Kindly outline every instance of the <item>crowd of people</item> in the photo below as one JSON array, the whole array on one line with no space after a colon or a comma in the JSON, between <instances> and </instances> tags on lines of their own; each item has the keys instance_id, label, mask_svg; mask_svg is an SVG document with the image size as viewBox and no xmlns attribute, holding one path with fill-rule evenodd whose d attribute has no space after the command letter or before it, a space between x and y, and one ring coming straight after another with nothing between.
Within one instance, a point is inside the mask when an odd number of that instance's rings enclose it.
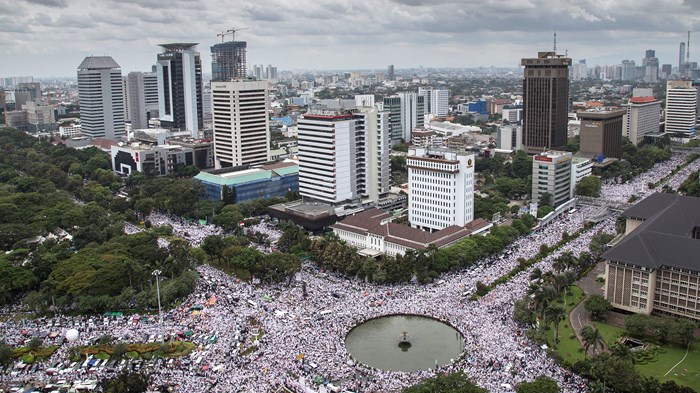
<instances>
[{"instance_id":1,"label":"crowd of people","mask_svg":"<svg viewBox=\"0 0 700 393\"><path fill-rule=\"evenodd\" d=\"M564 231L572 234L581 228L595 208L582 206L577 212L563 215L525 237L520 238L500 254L486 258L464 270L447 274L432 284L377 285L322 271L307 261L291 285L255 285L235 279L207 265L198 266L200 277L195 291L178 307L165 313L162 329L155 317L144 323L132 316L110 317L106 323L90 323L88 317L59 317L4 325L6 341L14 346L29 334L46 331L59 331L61 338L70 327L81 331L78 343L63 345L48 362L65 359L69 346L90 344L97 337L107 334L127 342L147 342L155 336L174 337L184 330L191 330L198 347L193 353L167 367L155 367L149 373L153 387L168 385L181 392L267 392L283 385L294 391L306 393L319 391L313 380L319 378L349 391L374 392L398 391L436 373L463 371L479 385L493 392L545 375L555 379L566 393L585 391L586 381L561 367L538 345L526 338L524 328L512 320L514 302L525 295L533 268L551 271L554 258L569 250L575 255L587 250L592 236L599 231L614 233L615 216L609 217L528 269L524 270L477 301L470 301L464 293L473 293L477 282L490 283L515 268L520 257L531 258L543 244L551 246L560 240ZM346 350L344 339L351 328L368 319L384 315L405 313L426 315L447 322L461 332L464 338L464 356L436 370L405 372L374 369L358 363ZM669 162L657 164L651 171L625 184L606 184L603 188L603 198L624 201L633 193L642 196L650 193L646 183L659 181L686 158L677 154ZM217 227L188 222L175 217L153 213L148 218L153 225L171 225L174 233L197 247L207 235L222 233ZM0 383L46 381L50 376L40 373L15 377L3 372ZM254 233L264 233L273 244L280 235L265 222L246 229ZM85 370L79 369L60 378L72 380L85 378ZM667 180L673 185L683 174L679 173ZM105 378L114 374L106 370L98 377ZM194 304L202 305L193 311Z\"/></svg>"}]
</instances>

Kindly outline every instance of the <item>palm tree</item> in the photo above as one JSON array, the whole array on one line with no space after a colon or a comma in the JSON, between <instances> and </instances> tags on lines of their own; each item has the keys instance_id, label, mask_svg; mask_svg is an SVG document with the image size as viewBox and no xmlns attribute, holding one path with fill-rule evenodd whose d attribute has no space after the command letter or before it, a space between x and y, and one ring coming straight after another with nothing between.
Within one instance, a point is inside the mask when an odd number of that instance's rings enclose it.
<instances>
[{"instance_id":1,"label":"palm tree","mask_svg":"<svg viewBox=\"0 0 700 393\"><path fill-rule=\"evenodd\" d=\"M552 265L553 268L557 274L562 272L562 271L566 270L567 264L566 266L566 261L560 256L555 259Z\"/></svg>"},{"instance_id":2,"label":"palm tree","mask_svg":"<svg viewBox=\"0 0 700 393\"><path fill-rule=\"evenodd\" d=\"M541 319L544 319L544 312L546 308L556 296L555 290L550 286L543 286L535 295L534 300L536 309L540 311L540 315Z\"/></svg>"},{"instance_id":3,"label":"palm tree","mask_svg":"<svg viewBox=\"0 0 700 393\"><path fill-rule=\"evenodd\" d=\"M629 347L619 342L611 346L610 349L612 356L621 360L627 362L634 364L635 362L635 358L634 354Z\"/></svg>"},{"instance_id":4,"label":"palm tree","mask_svg":"<svg viewBox=\"0 0 700 393\"><path fill-rule=\"evenodd\" d=\"M550 304L545 311L545 318L544 320L546 324L553 323L554 325L554 347L556 348L557 344L559 341L559 337L558 333L559 323L564 319L566 315L565 311L562 307L555 305Z\"/></svg>"},{"instance_id":5,"label":"palm tree","mask_svg":"<svg viewBox=\"0 0 700 393\"><path fill-rule=\"evenodd\" d=\"M599 344L603 349L605 345L604 340L598 329L590 325L586 325L581 329L581 334L583 341L585 353L585 356L587 356L589 350L592 346L594 352L596 350Z\"/></svg>"},{"instance_id":6,"label":"palm tree","mask_svg":"<svg viewBox=\"0 0 700 393\"><path fill-rule=\"evenodd\" d=\"M529 277L531 281L535 281L536 280L538 282L542 280L543 274L542 270L539 268L534 268Z\"/></svg>"}]
</instances>

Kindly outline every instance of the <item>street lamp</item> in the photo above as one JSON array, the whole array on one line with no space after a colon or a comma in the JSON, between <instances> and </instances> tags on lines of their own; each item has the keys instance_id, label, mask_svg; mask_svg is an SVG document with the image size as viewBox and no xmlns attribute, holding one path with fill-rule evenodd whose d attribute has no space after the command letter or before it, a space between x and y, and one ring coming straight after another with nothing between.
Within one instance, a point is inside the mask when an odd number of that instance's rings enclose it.
<instances>
[{"instance_id":1,"label":"street lamp","mask_svg":"<svg viewBox=\"0 0 700 393\"><path fill-rule=\"evenodd\" d=\"M152 275L156 277L157 291L158 308L159 312L159 324L161 339L161 343L163 340L163 328L162 324L163 322L162 317L161 304L159 286L159 277L162 272L161 271L156 269L152 273Z\"/></svg>"}]
</instances>

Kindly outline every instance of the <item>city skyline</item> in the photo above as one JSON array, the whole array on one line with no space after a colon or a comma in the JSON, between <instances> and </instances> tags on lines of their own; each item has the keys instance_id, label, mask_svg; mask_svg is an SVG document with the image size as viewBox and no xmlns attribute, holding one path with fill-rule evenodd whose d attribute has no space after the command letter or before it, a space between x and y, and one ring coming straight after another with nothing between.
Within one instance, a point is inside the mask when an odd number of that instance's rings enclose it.
<instances>
[{"instance_id":1,"label":"city skyline","mask_svg":"<svg viewBox=\"0 0 700 393\"><path fill-rule=\"evenodd\" d=\"M552 33L557 30L558 50L575 60L586 59L589 64L617 64L623 59L642 59L646 49L654 49L661 63L677 65L679 43L700 23L700 4L690 0L639 1L623 0L616 2L614 7L596 0L583 0L575 4L551 3L541 0L495 0L487 3L453 0L428 1L418 0L391 0L354 4L339 0L305 1L289 4L279 0L268 0L262 3L250 0L213 2L208 0L195 3L183 0L166 3L149 0L92 3L84 0L26 0L11 4L0 4L0 54L3 58L2 76L27 75L42 77L73 75L82 58L92 55L111 55L125 71L149 71L160 44L170 42L198 42L205 74L211 72L209 47L222 41L216 35L232 27L248 29L236 34L236 40L248 41L248 64L275 64L281 69L384 69L392 63L397 69L417 67L515 67L521 58L552 47ZM697 58L691 37L691 61Z\"/></svg>"}]
</instances>

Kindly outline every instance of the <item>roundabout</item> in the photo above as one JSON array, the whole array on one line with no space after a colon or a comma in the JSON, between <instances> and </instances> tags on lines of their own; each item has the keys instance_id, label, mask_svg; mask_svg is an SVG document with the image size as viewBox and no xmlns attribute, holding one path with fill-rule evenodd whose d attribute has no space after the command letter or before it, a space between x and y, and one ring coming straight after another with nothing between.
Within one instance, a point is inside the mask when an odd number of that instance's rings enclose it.
<instances>
[{"instance_id":1,"label":"roundabout","mask_svg":"<svg viewBox=\"0 0 700 393\"><path fill-rule=\"evenodd\" d=\"M364 365L375 369L410 372L422 370L434 369L452 363L456 359L460 358L464 350L465 342L462 333L447 323L428 316L408 314L396 314L376 317L365 321L352 328L345 338L345 344L348 352L355 361Z\"/></svg>"}]
</instances>

